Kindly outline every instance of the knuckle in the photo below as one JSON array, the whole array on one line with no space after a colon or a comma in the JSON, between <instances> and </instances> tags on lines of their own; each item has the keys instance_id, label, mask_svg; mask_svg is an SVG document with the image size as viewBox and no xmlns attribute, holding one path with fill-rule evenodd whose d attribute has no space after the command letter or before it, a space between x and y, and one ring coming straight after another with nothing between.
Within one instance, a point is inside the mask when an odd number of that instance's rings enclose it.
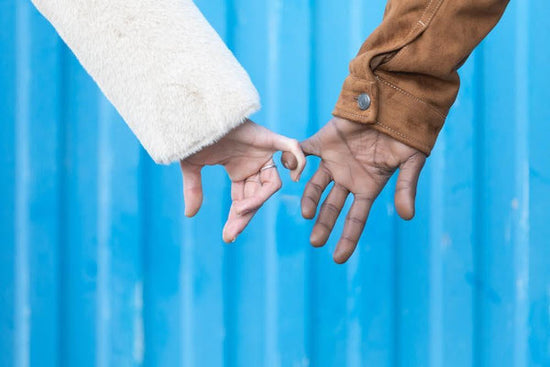
<instances>
[{"instance_id":1,"label":"knuckle","mask_svg":"<svg viewBox=\"0 0 550 367\"><path fill-rule=\"evenodd\" d=\"M358 203L359 202L363 202L368 205L372 205L376 198L376 195L372 194L368 193L370 194L359 194L355 197Z\"/></svg>"},{"instance_id":2,"label":"knuckle","mask_svg":"<svg viewBox=\"0 0 550 367\"><path fill-rule=\"evenodd\" d=\"M315 226L318 227L319 227L329 232L330 232L332 228L330 224L326 223L323 219L319 219L321 220L318 220Z\"/></svg>"},{"instance_id":3,"label":"knuckle","mask_svg":"<svg viewBox=\"0 0 550 367\"><path fill-rule=\"evenodd\" d=\"M309 195L304 195L302 199L302 203L307 202L305 201L310 201L312 204L317 205L317 200L313 197Z\"/></svg>"},{"instance_id":4,"label":"knuckle","mask_svg":"<svg viewBox=\"0 0 550 367\"><path fill-rule=\"evenodd\" d=\"M364 221L360 218L356 216L347 216L346 218L346 222L353 224L358 225L362 227L364 225Z\"/></svg>"},{"instance_id":5,"label":"knuckle","mask_svg":"<svg viewBox=\"0 0 550 367\"><path fill-rule=\"evenodd\" d=\"M396 192L404 191L408 191L411 187L411 182L407 179L401 179L396 186Z\"/></svg>"},{"instance_id":6,"label":"knuckle","mask_svg":"<svg viewBox=\"0 0 550 367\"><path fill-rule=\"evenodd\" d=\"M426 157L423 153L419 152L415 152L411 157L409 157L408 161L412 163L419 164L424 164L425 160L426 162Z\"/></svg>"},{"instance_id":7,"label":"knuckle","mask_svg":"<svg viewBox=\"0 0 550 367\"><path fill-rule=\"evenodd\" d=\"M335 205L331 203L325 203L327 202L323 203L322 208L323 209L327 211L332 212L332 213L337 214L340 212L340 208Z\"/></svg>"},{"instance_id":8,"label":"knuckle","mask_svg":"<svg viewBox=\"0 0 550 367\"><path fill-rule=\"evenodd\" d=\"M353 252L353 249L357 243L358 239L354 236L352 236L348 234L344 234L342 237L342 241L351 246L345 246L345 249L349 251L349 252Z\"/></svg>"},{"instance_id":9,"label":"knuckle","mask_svg":"<svg viewBox=\"0 0 550 367\"><path fill-rule=\"evenodd\" d=\"M318 184L314 182L309 182L306 187L312 190L313 190L320 195L321 194L323 190L321 186Z\"/></svg>"}]
</instances>

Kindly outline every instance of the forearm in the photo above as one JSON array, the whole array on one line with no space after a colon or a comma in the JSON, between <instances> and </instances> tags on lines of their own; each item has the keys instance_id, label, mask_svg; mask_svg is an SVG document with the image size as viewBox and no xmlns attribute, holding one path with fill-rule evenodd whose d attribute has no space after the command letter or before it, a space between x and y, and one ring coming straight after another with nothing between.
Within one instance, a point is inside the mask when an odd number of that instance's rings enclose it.
<instances>
[{"instance_id":1,"label":"forearm","mask_svg":"<svg viewBox=\"0 0 550 367\"><path fill-rule=\"evenodd\" d=\"M350 63L350 73L344 85L333 115L362 123L371 124L376 129L391 136L429 155L448 113L457 96L460 82L457 71L473 50L497 23L506 7L509 0L390 0L382 23L365 42L356 58ZM369 98L359 96L366 93Z\"/></svg>"},{"instance_id":2,"label":"forearm","mask_svg":"<svg viewBox=\"0 0 550 367\"><path fill-rule=\"evenodd\" d=\"M184 158L215 141L239 124L259 108L259 97L248 76L191 0L33 0L34 4L51 23L113 104L150 154L157 162L167 163Z\"/></svg>"}]
</instances>

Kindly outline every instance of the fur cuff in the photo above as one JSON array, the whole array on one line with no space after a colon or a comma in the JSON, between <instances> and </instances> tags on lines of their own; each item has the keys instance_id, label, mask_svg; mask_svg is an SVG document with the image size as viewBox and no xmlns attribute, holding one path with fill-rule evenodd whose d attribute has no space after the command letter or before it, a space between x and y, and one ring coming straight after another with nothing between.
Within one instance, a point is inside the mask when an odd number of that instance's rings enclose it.
<instances>
[{"instance_id":1,"label":"fur cuff","mask_svg":"<svg viewBox=\"0 0 550 367\"><path fill-rule=\"evenodd\" d=\"M168 163L182 159L214 142L259 109L259 96L246 73L191 0L33 0L36 7L54 26L58 32L124 119L156 163Z\"/></svg>"}]
</instances>

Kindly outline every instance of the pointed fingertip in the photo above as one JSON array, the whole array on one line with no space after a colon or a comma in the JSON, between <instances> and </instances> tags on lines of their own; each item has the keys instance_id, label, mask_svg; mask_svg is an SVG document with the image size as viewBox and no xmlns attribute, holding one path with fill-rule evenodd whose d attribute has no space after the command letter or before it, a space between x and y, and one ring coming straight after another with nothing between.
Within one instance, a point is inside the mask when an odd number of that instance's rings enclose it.
<instances>
[{"instance_id":1,"label":"pointed fingertip","mask_svg":"<svg viewBox=\"0 0 550 367\"><path fill-rule=\"evenodd\" d=\"M415 215L415 209L414 202L405 197L405 199L401 197L397 196L395 202L395 204L396 210L400 218L404 220L409 221L413 219Z\"/></svg>"},{"instance_id":2,"label":"pointed fingertip","mask_svg":"<svg viewBox=\"0 0 550 367\"><path fill-rule=\"evenodd\" d=\"M237 238L238 235L231 232L234 232L234 230L232 231L231 225L228 225L226 224L223 230L222 237L223 237L223 241L227 244L231 244L235 242Z\"/></svg>"},{"instance_id":3,"label":"pointed fingertip","mask_svg":"<svg viewBox=\"0 0 550 367\"><path fill-rule=\"evenodd\" d=\"M184 215L188 218L190 218L194 217L197 213L198 212L197 210L185 209Z\"/></svg>"},{"instance_id":4,"label":"pointed fingertip","mask_svg":"<svg viewBox=\"0 0 550 367\"><path fill-rule=\"evenodd\" d=\"M337 264L342 265L346 263L349 258L347 255L339 252L335 252L333 255L333 261Z\"/></svg>"},{"instance_id":5,"label":"pointed fingertip","mask_svg":"<svg viewBox=\"0 0 550 367\"><path fill-rule=\"evenodd\" d=\"M235 236L231 236L227 235L224 231L223 237L222 235L223 241L227 244L231 244L235 242L236 241L236 237Z\"/></svg>"},{"instance_id":6,"label":"pointed fingertip","mask_svg":"<svg viewBox=\"0 0 550 367\"><path fill-rule=\"evenodd\" d=\"M325 241L321 238L314 232L313 232L310 237L310 243L312 246L317 248L322 247L325 245L326 241Z\"/></svg>"},{"instance_id":7,"label":"pointed fingertip","mask_svg":"<svg viewBox=\"0 0 550 367\"><path fill-rule=\"evenodd\" d=\"M317 208L310 204L309 201L306 201L302 199L301 210L301 211L303 218L308 219L312 219L315 217L316 211Z\"/></svg>"},{"instance_id":8,"label":"pointed fingertip","mask_svg":"<svg viewBox=\"0 0 550 367\"><path fill-rule=\"evenodd\" d=\"M347 247L343 246L343 244L340 239L337 245L335 250L333 253L333 261L338 264L344 264L350 259L353 254L354 250L354 248Z\"/></svg>"},{"instance_id":9,"label":"pointed fingertip","mask_svg":"<svg viewBox=\"0 0 550 367\"><path fill-rule=\"evenodd\" d=\"M315 247L320 247L325 246L329 238L331 232L332 231L322 224L321 226L318 222L313 228L313 229L310 236L310 243Z\"/></svg>"},{"instance_id":10,"label":"pointed fingertip","mask_svg":"<svg viewBox=\"0 0 550 367\"><path fill-rule=\"evenodd\" d=\"M408 211L406 212L398 213L401 218L406 221L409 221L413 219L415 215L414 211Z\"/></svg>"},{"instance_id":11,"label":"pointed fingertip","mask_svg":"<svg viewBox=\"0 0 550 367\"><path fill-rule=\"evenodd\" d=\"M344 265L347 261L347 259L343 259L338 257L333 257L333 261L337 264L340 265Z\"/></svg>"},{"instance_id":12,"label":"pointed fingertip","mask_svg":"<svg viewBox=\"0 0 550 367\"><path fill-rule=\"evenodd\" d=\"M315 215L316 214L312 211L306 209L302 209L302 217L305 219L311 220L314 219Z\"/></svg>"}]
</instances>

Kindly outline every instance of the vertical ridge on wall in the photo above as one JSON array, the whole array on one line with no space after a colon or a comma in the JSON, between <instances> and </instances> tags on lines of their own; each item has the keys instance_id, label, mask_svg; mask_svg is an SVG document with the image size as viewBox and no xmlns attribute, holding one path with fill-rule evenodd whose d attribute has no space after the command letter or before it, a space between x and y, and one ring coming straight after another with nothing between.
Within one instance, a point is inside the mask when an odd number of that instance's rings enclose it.
<instances>
[{"instance_id":1,"label":"vertical ridge on wall","mask_svg":"<svg viewBox=\"0 0 550 367\"><path fill-rule=\"evenodd\" d=\"M430 366L438 366L442 365L443 359L443 329L445 325L443 318L443 278L444 246L448 246L448 238L445 232L444 223L441 219L445 217L443 212L444 188L448 186L443 173L445 170L447 143L446 135L444 133L439 137L438 146L440 154L433 156L431 162L430 203L426 209L430 211L429 226L429 260L429 277L430 281L428 313L429 313L428 338L428 360Z\"/></svg>"},{"instance_id":2,"label":"vertical ridge on wall","mask_svg":"<svg viewBox=\"0 0 550 367\"><path fill-rule=\"evenodd\" d=\"M28 185L28 127L29 119L27 111L29 110L28 93L28 82L30 69L29 60L30 45L28 40L29 30L29 25L27 13L28 4L19 0L16 4L16 28L15 33L17 46L16 57L16 93L15 144L16 154L15 193L15 206L14 215L15 221L14 282L15 286L14 303L15 334L14 339L15 354L14 363L16 367L24 367L29 366L30 347L29 314L30 303L29 298L28 240L29 230L27 226L27 203L30 199L27 191Z\"/></svg>"},{"instance_id":3,"label":"vertical ridge on wall","mask_svg":"<svg viewBox=\"0 0 550 367\"><path fill-rule=\"evenodd\" d=\"M517 146L515 180L518 205L513 207L517 212L517 227L514 239L516 243L513 256L515 260L514 269L516 274L515 285L515 319L514 362L516 366L529 366L528 340L529 336L529 263L530 253L529 238L530 182L529 167L530 163L529 142L529 86L530 80L529 71L529 2L518 2L516 10L516 44L515 63L517 67L515 84L517 107L515 113L514 135L516 139L515 144Z\"/></svg>"},{"instance_id":4,"label":"vertical ridge on wall","mask_svg":"<svg viewBox=\"0 0 550 367\"><path fill-rule=\"evenodd\" d=\"M112 311L110 302L111 298L110 286L111 270L111 255L109 247L110 240L111 239L109 225L112 220L109 205L111 201L111 193L109 189L111 185L110 179L111 163L109 146L108 127L107 108L106 103L100 98L98 101L98 139L99 143L98 150L98 186L97 184L98 216L97 228L98 236L97 250L98 266L98 274L97 317L97 364L101 367L106 367L110 365L111 355L112 354L110 346L112 337L111 328Z\"/></svg>"},{"instance_id":5,"label":"vertical ridge on wall","mask_svg":"<svg viewBox=\"0 0 550 367\"><path fill-rule=\"evenodd\" d=\"M472 306L473 312L472 347L472 359L474 366L482 366L483 364L485 329L486 322L483 316L483 305L482 292L484 285L482 279L484 272L484 244L486 218L484 206L485 198L485 193L483 189L483 183L486 177L484 144L485 140L485 116L483 104L483 91L486 85L484 67L484 44L482 43L473 54L472 59L474 66L474 70L472 76L474 87L473 95L474 102L475 120L478 126L473 132L473 148L474 152L473 169L474 174L473 191L472 195L474 201L473 220L473 269L470 282L473 290L473 299Z\"/></svg>"},{"instance_id":6,"label":"vertical ridge on wall","mask_svg":"<svg viewBox=\"0 0 550 367\"><path fill-rule=\"evenodd\" d=\"M522 215L529 206L529 174L521 178L517 175L525 175L529 157L527 142L529 126L525 109L526 87L524 68L526 46L522 44L525 40L526 14L521 4L511 4L509 11L504 17L501 24L506 33L497 33L485 43L485 68L487 87L491 87L492 94L485 94L486 137L490 134L491 140L485 140L487 180L484 184L487 191L485 206L487 210L488 225L484 242L491 245L485 253L485 278L487 287L495 295L491 298L484 297L484 318L487 322L484 359L483 363L502 364L512 361L517 365L525 365L527 361L527 345L523 342L519 343L518 338L524 339L528 336L526 303L528 295L528 278L524 268L529 255L527 232L528 228L528 219ZM501 75L517 75L516 79L503 79ZM507 108L501 108L506 101L511 101ZM498 345L487 343L491 340L498 340Z\"/></svg>"},{"instance_id":7,"label":"vertical ridge on wall","mask_svg":"<svg viewBox=\"0 0 550 367\"><path fill-rule=\"evenodd\" d=\"M97 311L98 281L98 223L100 216L98 210L99 171L98 150L99 145L98 100L100 96L94 83L67 48L63 46L62 56L64 68L63 86L64 156L64 160L58 164L63 175L64 215L62 224L63 230L62 252L63 256L60 264L61 284L61 328L62 332L60 346L60 358L62 366L95 366L97 361L97 348L99 340L96 324L99 320Z\"/></svg>"},{"instance_id":8,"label":"vertical ridge on wall","mask_svg":"<svg viewBox=\"0 0 550 367\"><path fill-rule=\"evenodd\" d=\"M550 365L550 267L547 262L550 257L549 239L550 235L550 227L548 223L548 199L550 195L550 161L548 157L550 134L550 105L548 101L548 81L544 73L550 63L550 54L546 47L539 47L539 37L547 37L550 25L543 14L547 14L549 4L542 0L529 1L527 11L529 20L528 45L526 50L529 62L529 68L525 70L529 79L526 115L529 122L529 183L530 187L529 208L529 312L528 316L529 328L529 333L527 341L528 355L527 366L543 366Z\"/></svg>"},{"instance_id":9,"label":"vertical ridge on wall","mask_svg":"<svg viewBox=\"0 0 550 367\"><path fill-rule=\"evenodd\" d=\"M17 364L24 366L40 362L45 366L53 366L58 363L59 319L59 274L58 270L60 234L59 213L59 176L57 169L60 142L59 103L59 40L55 33L29 2L17 2L17 34L19 45L17 77L17 143L16 210L17 230L15 274L17 287L16 302ZM39 107L32 103L45 92L49 98Z\"/></svg>"},{"instance_id":10,"label":"vertical ridge on wall","mask_svg":"<svg viewBox=\"0 0 550 367\"><path fill-rule=\"evenodd\" d=\"M57 167L57 175L58 185L56 194L58 201L57 208L58 226L57 231L59 235L57 244L58 248L57 270L58 274L57 284L58 290L56 314L58 318L57 348L58 360L58 365L63 365L65 357L64 352L66 349L66 319L64 315L66 314L65 304L63 300L67 288L66 275L67 232L64 229L67 218L67 197L65 194L67 191L67 172L66 168L67 146L67 112L64 108L67 103L67 89L68 85L66 69L67 69L66 46L59 41L56 52L59 60L59 73L57 82L60 96L57 101L58 119L57 123L60 127L58 130L58 138L59 146L56 159Z\"/></svg>"},{"instance_id":11,"label":"vertical ridge on wall","mask_svg":"<svg viewBox=\"0 0 550 367\"><path fill-rule=\"evenodd\" d=\"M17 173L16 151L17 131L17 116L16 103L17 99L16 84L17 86L16 75L20 72L17 67L18 62L16 49L18 41L16 20L18 9L14 1L0 2L0 23L3 29L0 33L0 48L4 54L0 59L0 111L2 111L2 129L0 135L0 164L2 168L0 172L0 220L0 237L3 243L0 253L0 303L0 365L15 366L18 356L15 342L17 334L16 329L16 304L17 284L14 277L16 268L15 261L17 241L16 224L16 188L14 184Z\"/></svg>"},{"instance_id":12,"label":"vertical ridge on wall","mask_svg":"<svg viewBox=\"0 0 550 367\"><path fill-rule=\"evenodd\" d=\"M473 365L472 351L474 330L474 318L472 308L474 301L472 286L475 282L474 250L475 246L475 200L474 196L475 162L472 140L475 133L476 113L474 76L476 72L475 60L470 60L463 67L461 71L462 86L456 102L457 108L450 113L445 129L441 134L438 151L433 158L439 154L439 159L435 161L432 186L437 198L431 208L431 235L432 267L436 267L437 279L434 274L430 275L433 286L431 301L436 307L436 313L430 317L430 328L436 329L429 334L434 343L430 343L431 363L437 365L450 360L459 365Z\"/></svg>"}]
</instances>

